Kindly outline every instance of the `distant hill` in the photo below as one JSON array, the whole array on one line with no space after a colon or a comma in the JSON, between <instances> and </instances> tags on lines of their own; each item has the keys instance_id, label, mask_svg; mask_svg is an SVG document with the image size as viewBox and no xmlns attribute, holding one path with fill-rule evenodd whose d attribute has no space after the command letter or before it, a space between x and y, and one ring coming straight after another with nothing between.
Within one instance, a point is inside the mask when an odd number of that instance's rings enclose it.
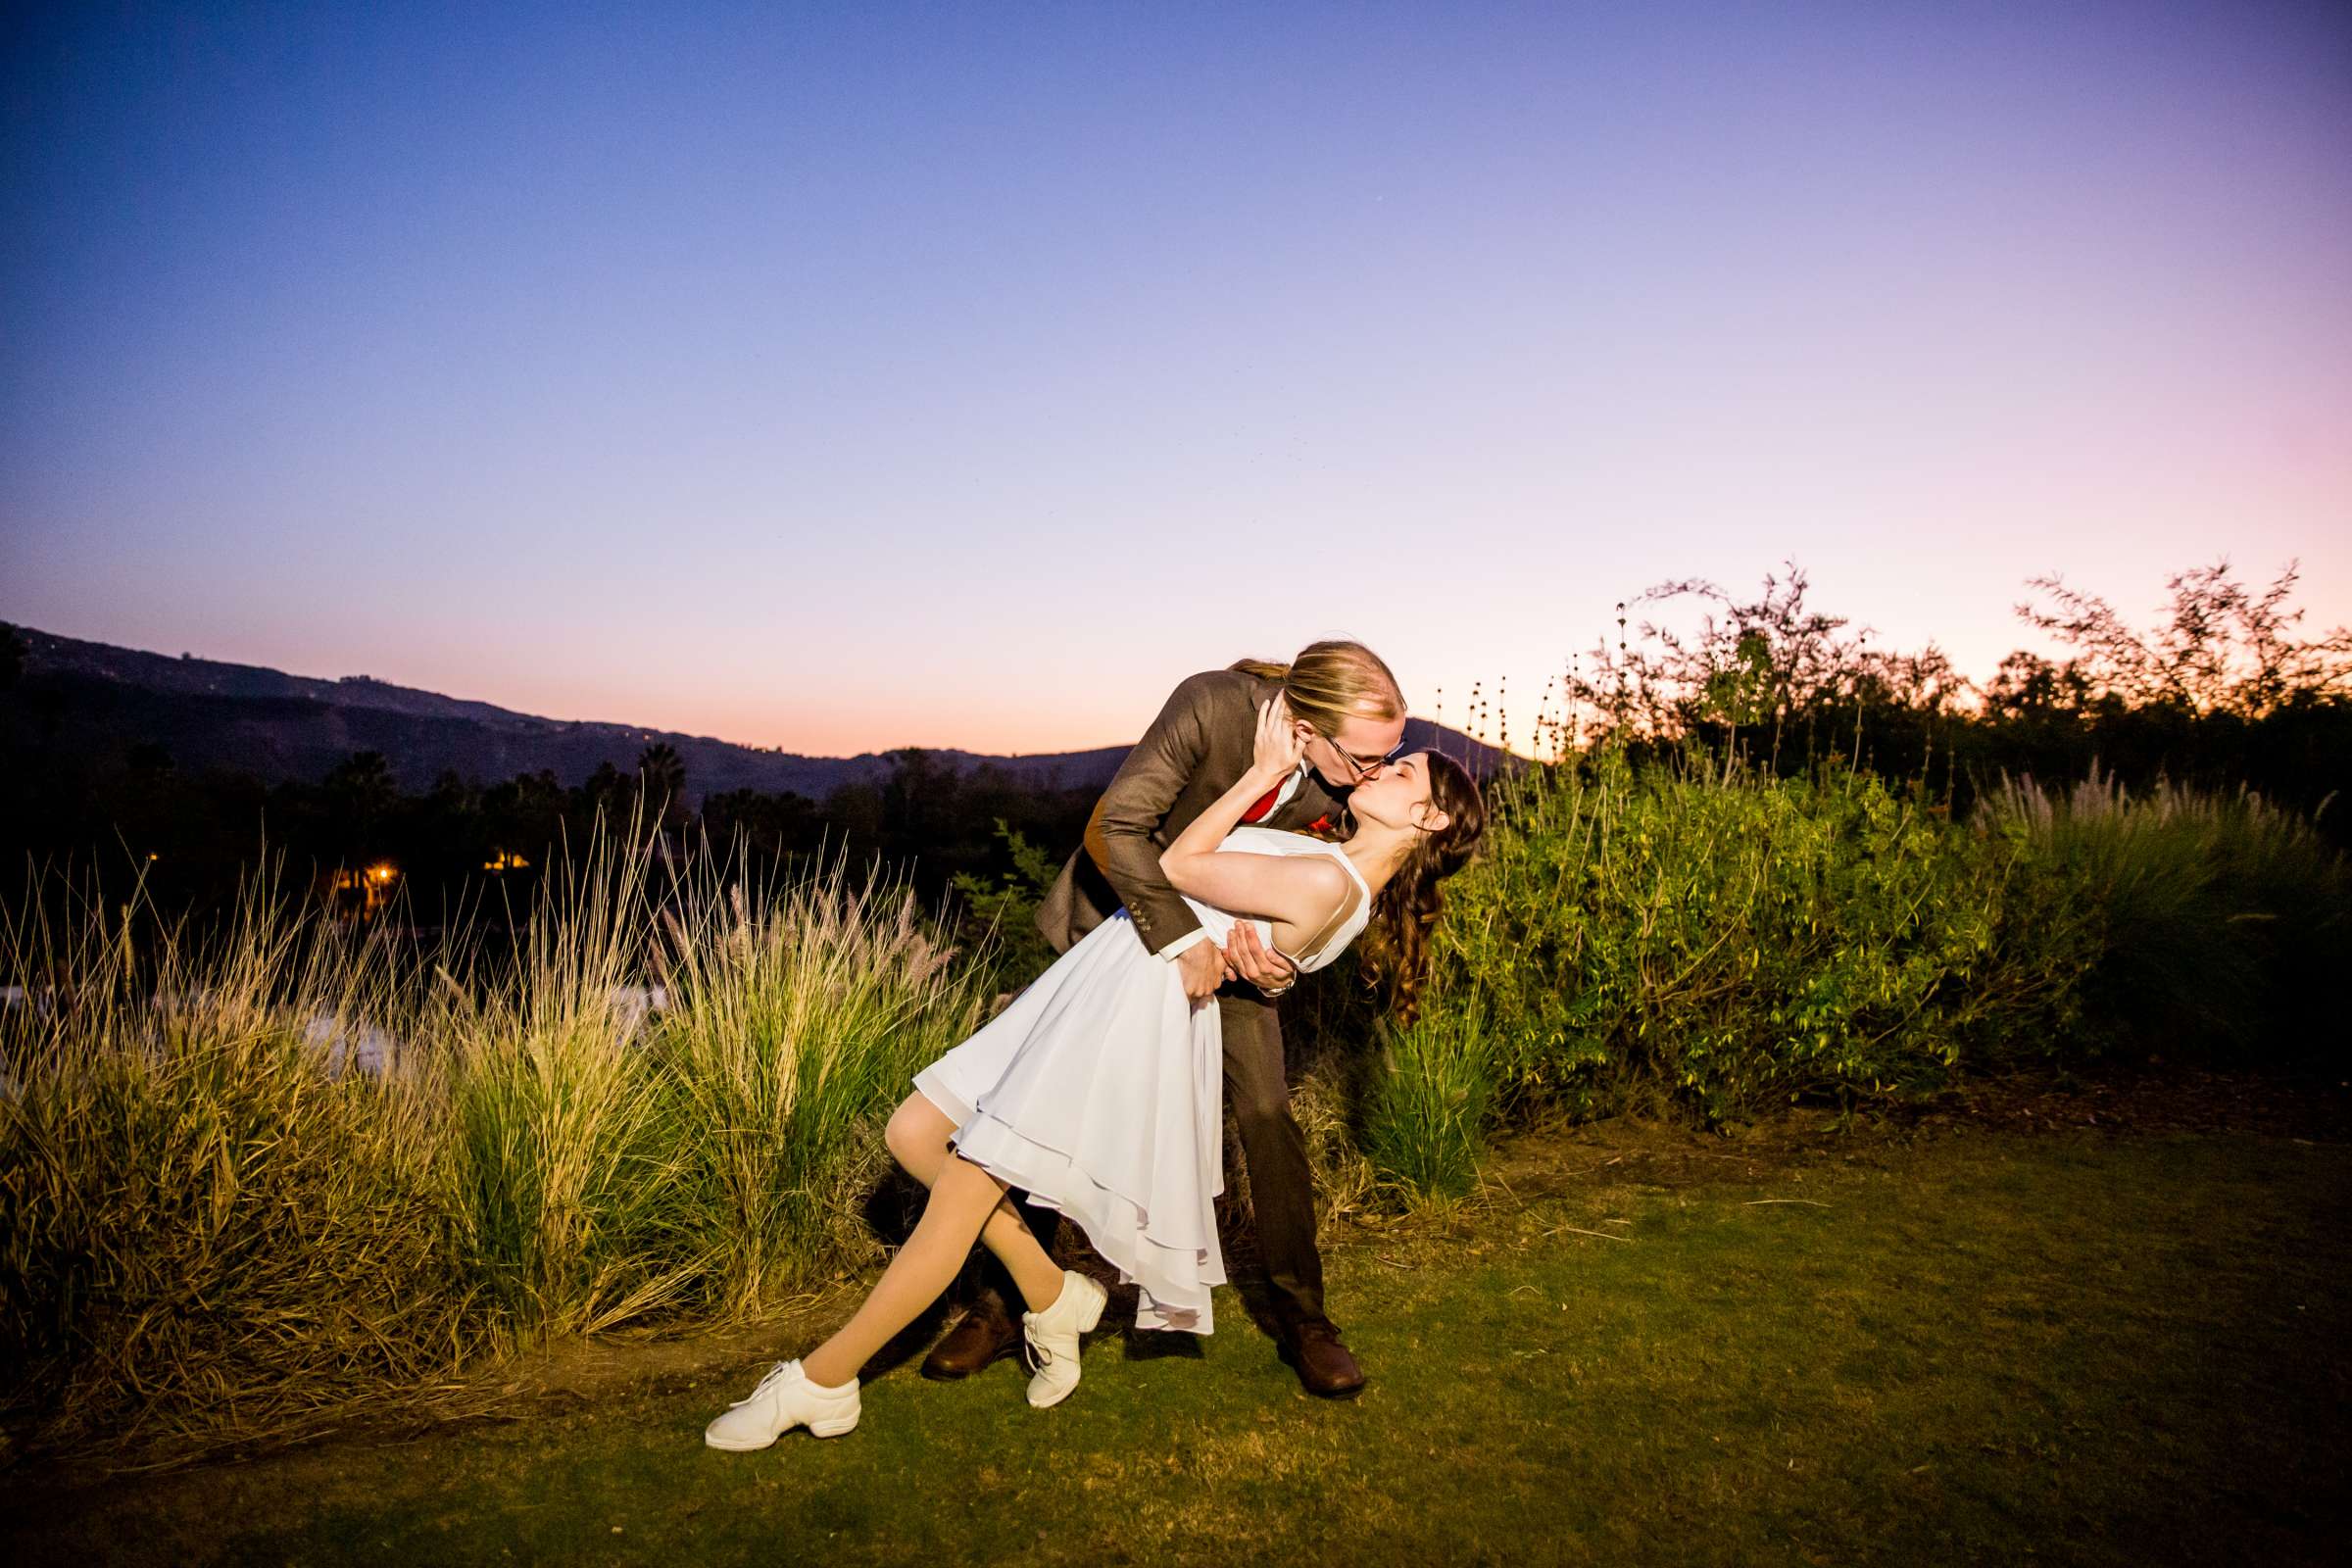
<instances>
[{"instance_id":1,"label":"distant hill","mask_svg":"<svg viewBox=\"0 0 2352 1568\"><path fill-rule=\"evenodd\" d=\"M18 698L45 745L85 754L125 753L134 745L159 746L179 768L230 767L274 782L315 782L357 751L381 752L402 787L420 792L446 771L479 784L546 770L570 787L607 762L626 771L646 747L666 742L684 761L689 799L745 788L770 793L790 790L818 801L842 785L884 777L892 766L888 753L838 759L798 755L634 725L549 719L361 676L327 680L185 656L178 658L67 638L21 626L15 630L26 648ZM1112 776L1130 747L1116 746L1070 753L1002 756L926 748L932 760L963 772L987 763L1035 788L1099 788ZM1455 732L1412 719L1405 738L1414 750L1434 745L1485 770L1503 755Z\"/></svg>"}]
</instances>

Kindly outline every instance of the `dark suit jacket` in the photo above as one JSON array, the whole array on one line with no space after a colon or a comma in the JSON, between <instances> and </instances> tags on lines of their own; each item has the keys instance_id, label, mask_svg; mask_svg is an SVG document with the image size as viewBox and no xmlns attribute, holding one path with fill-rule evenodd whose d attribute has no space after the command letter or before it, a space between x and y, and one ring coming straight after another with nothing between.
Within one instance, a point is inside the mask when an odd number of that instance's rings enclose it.
<instances>
[{"instance_id":1,"label":"dark suit jacket","mask_svg":"<svg viewBox=\"0 0 2352 1568\"><path fill-rule=\"evenodd\" d=\"M1157 860L1162 850L1248 770L1253 752L1257 706L1277 694L1281 685L1237 667L1195 674L1181 683L1107 786L1089 818L1083 851L1072 856L1041 906L1038 926L1056 953L1063 953L1123 905L1148 947L1155 953L1201 924L1164 877ZM1296 791L1256 825L1298 829L1327 814L1337 823L1344 799L1309 765Z\"/></svg>"}]
</instances>

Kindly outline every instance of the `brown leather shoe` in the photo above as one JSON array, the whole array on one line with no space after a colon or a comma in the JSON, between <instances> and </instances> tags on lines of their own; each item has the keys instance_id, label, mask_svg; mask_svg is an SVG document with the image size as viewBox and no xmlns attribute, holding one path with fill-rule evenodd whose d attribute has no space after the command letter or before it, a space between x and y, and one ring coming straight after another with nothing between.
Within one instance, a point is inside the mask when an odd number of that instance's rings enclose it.
<instances>
[{"instance_id":1,"label":"brown leather shoe","mask_svg":"<svg viewBox=\"0 0 2352 1568\"><path fill-rule=\"evenodd\" d=\"M945 1381L961 1379L978 1372L999 1359L1016 1353L1024 1341L1020 1325L991 1298L975 1302L930 1350L920 1369L925 1378Z\"/></svg>"},{"instance_id":2,"label":"brown leather shoe","mask_svg":"<svg viewBox=\"0 0 2352 1568\"><path fill-rule=\"evenodd\" d=\"M1360 1392L1367 1378L1348 1348L1341 1343L1339 1329L1325 1318L1293 1325L1278 1339L1278 1353L1296 1372L1306 1391L1321 1397L1338 1398L1351 1397Z\"/></svg>"}]
</instances>

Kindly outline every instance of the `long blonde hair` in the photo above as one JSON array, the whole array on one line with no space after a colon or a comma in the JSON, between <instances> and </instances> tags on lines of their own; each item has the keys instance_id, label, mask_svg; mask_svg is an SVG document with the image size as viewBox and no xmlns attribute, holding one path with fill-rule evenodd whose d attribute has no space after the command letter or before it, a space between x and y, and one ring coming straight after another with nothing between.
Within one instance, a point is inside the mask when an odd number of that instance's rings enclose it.
<instances>
[{"instance_id":1,"label":"long blonde hair","mask_svg":"<svg viewBox=\"0 0 2352 1568\"><path fill-rule=\"evenodd\" d=\"M1399 683L1383 660L1359 642L1327 638L1307 645L1287 664L1245 659L1228 667L1281 683L1292 715L1306 720L1321 736L1331 739L1346 719L1353 716L1384 720L1404 717L1405 710Z\"/></svg>"}]
</instances>

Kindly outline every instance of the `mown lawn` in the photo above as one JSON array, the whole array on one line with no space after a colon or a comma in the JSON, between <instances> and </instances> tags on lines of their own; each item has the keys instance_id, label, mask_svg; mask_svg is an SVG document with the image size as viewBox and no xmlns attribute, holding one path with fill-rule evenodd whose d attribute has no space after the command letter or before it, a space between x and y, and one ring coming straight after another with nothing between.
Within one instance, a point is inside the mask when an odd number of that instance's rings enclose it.
<instances>
[{"instance_id":1,"label":"mown lawn","mask_svg":"<svg viewBox=\"0 0 2352 1568\"><path fill-rule=\"evenodd\" d=\"M396 1443L341 1441L262 1459L60 1492L20 1474L6 1485L13 1561L875 1563L1387 1563L2336 1562L2352 1448L2352 1310L2344 1296L2352 1146L2248 1133L1972 1131L1755 1168L1723 1158L1712 1176L1627 1180L1599 1144L1561 1149L1554 1181L1519 1185L1457 1221L1346 1232L1330 1256L1333 1306L1374 1381L1349 1404L1308 1399L1230 1295L1208 1342L1098 1339L1080 1392L1055 1411L1030 1411L1014 1362L961 1386L923 1383L907 1359L868 1383L860 1429L829 1443L797 1432L758 1455L707 1451L699 1430L760 1368L667 1377L504 1424L472 1424Z\"/></svg>"}]
</instances>

